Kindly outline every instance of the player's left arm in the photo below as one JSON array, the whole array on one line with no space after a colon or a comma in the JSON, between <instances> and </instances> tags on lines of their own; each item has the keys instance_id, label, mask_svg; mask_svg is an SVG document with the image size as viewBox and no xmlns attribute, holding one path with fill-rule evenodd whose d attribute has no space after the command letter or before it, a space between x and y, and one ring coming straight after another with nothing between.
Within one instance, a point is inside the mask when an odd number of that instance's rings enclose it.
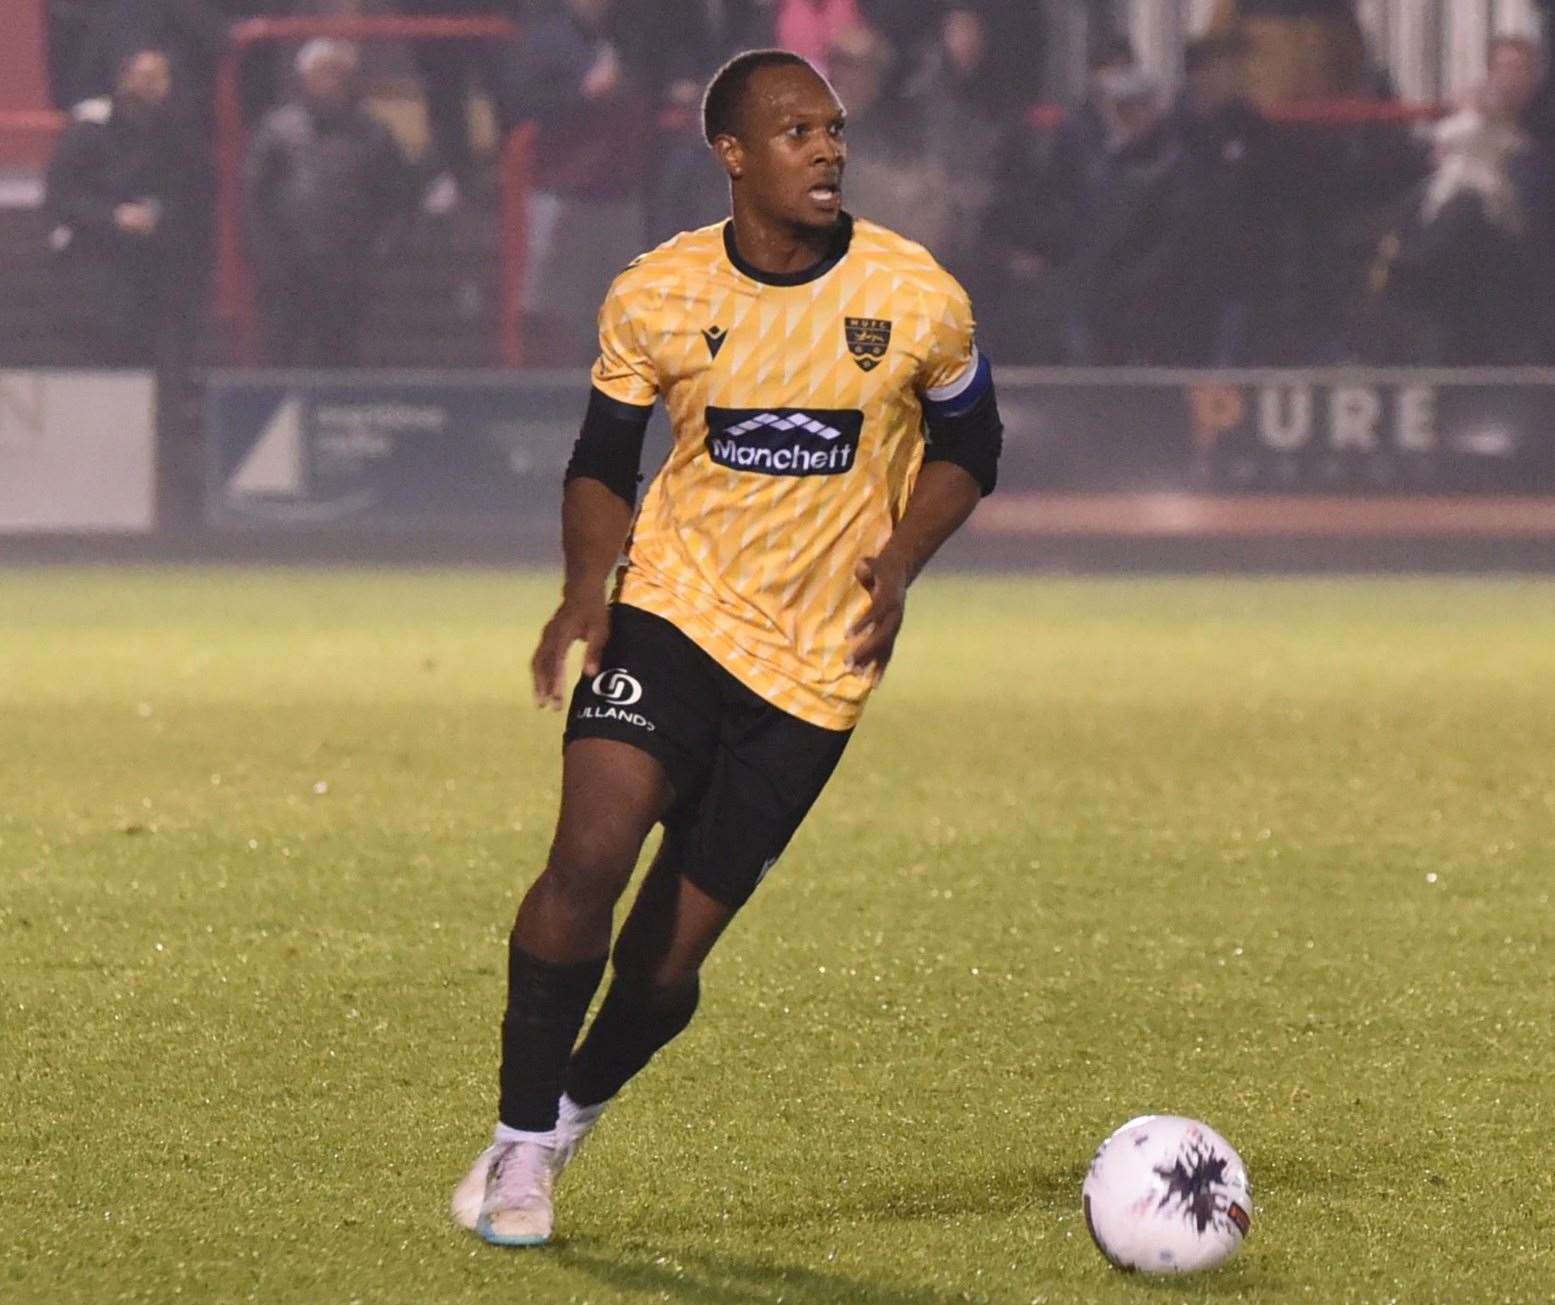
<instances>
[{"instance_id":1,"label":"player's left arm","mask_svg":"<svg viewBox=\"0 0 1555 1305\"><path fill-rule=\"evenodd\" d=\"M850 632L856 640L849 661L854 670L880 677L889 661L905 613L906 590L946 540L968 519L980 499L995 488L1003 431L989 363L973 343L970 309L961 295L956 313L939 336L938 358L931 356L926 385L921 394L928 440L923 465L905 509L888 542L876 556L860 560L856 575L870 595L870 608Z\"/></svg>"}]
</instances>

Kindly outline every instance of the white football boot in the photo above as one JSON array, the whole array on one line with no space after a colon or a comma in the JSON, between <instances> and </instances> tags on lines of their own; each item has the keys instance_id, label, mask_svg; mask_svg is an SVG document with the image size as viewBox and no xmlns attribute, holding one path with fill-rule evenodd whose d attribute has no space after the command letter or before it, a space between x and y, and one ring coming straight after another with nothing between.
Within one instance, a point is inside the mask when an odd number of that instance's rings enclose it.
<instances>
[{"instance_id":1,"label":"white football boot","mask_svg":"<svg viewBox=\"0 0 1555 1305\"><path fill-rule=\"evenodd\" d=\"M554 1146L551 1150L552 1183L574 1157L603 1112L608 1102L581 1108L565 1094L560 1099ZM489 1169L503 1145L495 1143L480 1153L468 1172L455 1189L450 1204L450 1214L455 1223L470 1231L477 1231L486 1194Z\"/></svg>"},{"instance_id":2,"label":"white football boot","mask_svg":"<svg viewBox=\"0 0 1555 1305\"><path fill-rule=\"evenodd\" d=\"M555 1148L535 1142L500 1143L488 1167L485 1191L476 1222L475 1232L490 1244L501 1246L537 1246L549 1242L553 1227L552 1189L555 1175Z\"/></svg>"},{"instance_id":3,"label":"white football boot","mask_svg":"<svg viewBox=\"0 0 1555 1305\"><path fill-rule=\"evenodd\" d=\"M450 1203L450 1214L455 1223L472 1232L476 1230L481 1205L484 1199L487 1176L491 1163L500 1148L494 1144L481 1152L468 1172L455 1188Z\"/></svg>"}]
</instances>

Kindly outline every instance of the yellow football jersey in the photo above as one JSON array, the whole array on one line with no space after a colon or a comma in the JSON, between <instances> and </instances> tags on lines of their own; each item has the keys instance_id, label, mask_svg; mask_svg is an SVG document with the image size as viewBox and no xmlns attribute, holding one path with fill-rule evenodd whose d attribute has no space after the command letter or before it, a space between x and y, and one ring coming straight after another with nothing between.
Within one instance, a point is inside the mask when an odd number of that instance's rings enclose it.
<instances>
[{"instance_id":1,"label":"yellow football jersey","mask_svg":"<svg viewBox=\"0 0 1555 1305\"><path fill-rule=\"evenodd\" d=\"M874 681L848 669L849 629L868 610L868 595L854 574L857 561L881 550L901 517L923 458L923 398L952 394L977 367L971 306L963 289L922 247L866 220L842 227L832 256L807 274L765 275L739 258L728 222L683 234L639 258L615 280L600 312L600 356L591 374L594 387L618 402L643 407L663 398L673 431L670 452L644 495L633 526L617 598L669 620L745 685L783 711L825 728L844 729L855 724Z\"/></svg>"}]
</instances>

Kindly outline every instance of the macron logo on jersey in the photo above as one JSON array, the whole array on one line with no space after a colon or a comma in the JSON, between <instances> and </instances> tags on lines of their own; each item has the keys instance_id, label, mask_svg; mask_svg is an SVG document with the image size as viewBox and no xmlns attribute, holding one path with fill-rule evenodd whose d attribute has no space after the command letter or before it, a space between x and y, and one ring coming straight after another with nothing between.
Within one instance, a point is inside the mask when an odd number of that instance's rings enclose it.
<instances>
[{"instance_id":1,"label":"macron logo on jersey","mask_svg":"<svg viewBox=\"0 0 1555 1305\"><path fill-rule=\"evenodd\" d=\"M709 406L706 410L708 452L716 464L735 470L783 476L836 475L851 470L856 460L864 416L860 410L801 409L728 409Z\"/></svg>"}]
</instances>

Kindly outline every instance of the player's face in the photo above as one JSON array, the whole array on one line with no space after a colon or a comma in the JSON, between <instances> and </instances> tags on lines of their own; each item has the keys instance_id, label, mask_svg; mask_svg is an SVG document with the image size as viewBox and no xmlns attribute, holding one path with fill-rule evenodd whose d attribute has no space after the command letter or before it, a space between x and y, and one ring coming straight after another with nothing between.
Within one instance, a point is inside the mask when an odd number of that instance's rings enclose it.
<instances>
[{"instance_id":1,"label":"player's face","mask_svg":"<svg viewBox=\"0 0 1555 1305\"><path fill-rule=\"evenodd\" d=\"M790 226L821 230L837 224L842 210L841 182L846 160L843 107L826 81L807 68L786 65L760 70L753 79L745 96L739 139L727 138L728 148L720 151L730 172L743 187L747 199L767 217Z\"/></svg>"}]
</instances>

